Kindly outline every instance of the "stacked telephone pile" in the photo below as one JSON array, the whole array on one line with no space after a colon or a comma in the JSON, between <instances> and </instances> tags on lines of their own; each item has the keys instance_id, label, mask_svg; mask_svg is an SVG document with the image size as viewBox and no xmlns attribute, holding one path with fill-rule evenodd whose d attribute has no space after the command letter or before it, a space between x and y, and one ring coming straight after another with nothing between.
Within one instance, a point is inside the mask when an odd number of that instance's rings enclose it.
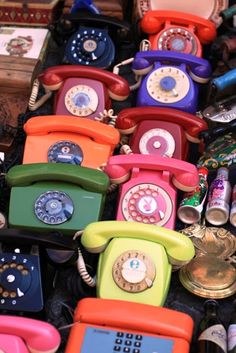
<instances>
[{"instance_id":1,"label":"stacked telephone pile","mask_svg":"<svg viewBox=\"0 0 236 353\"><path fill-rule=\"evenodd\" d=\"M236 50L235 24L236 8L233 1L210 0L196 6L195 1L180 1L177 8L174 1L99 1L46 1L45 9L54 15L43 24L43 13L35 15L35 5L30 6L22 18L26 18L32 10L31 21L1 19L0 33L5 37L0 62L10 64L0 84L6 94L1 97L10 107L3 114L1 148L0 311L0 350L6 353L18 350L25 353L33 350L72 353L126 352L135 353L183 353L236 352L234 325L229 326L229 320L233 313L236 288L235 252L236 248L235 231L236 188L235 177L236 148L235 121ZM14 81L21 71L27 70L27 81ZM38 34L42 35L37 55L33 55ZM20 13L18 5L5 11Z\"/></svg>"}]
</instances>

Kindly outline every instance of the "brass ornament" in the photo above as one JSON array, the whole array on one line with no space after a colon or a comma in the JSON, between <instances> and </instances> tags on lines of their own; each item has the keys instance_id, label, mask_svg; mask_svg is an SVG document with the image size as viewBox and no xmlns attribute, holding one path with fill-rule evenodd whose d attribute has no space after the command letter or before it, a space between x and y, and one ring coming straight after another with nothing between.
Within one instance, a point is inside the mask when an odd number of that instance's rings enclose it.
<instances>
[{"instance_id":1,"label":"brass ornament","mask_svg":"<svg viewBox=\"0 0 236 353\"><path fill-rule=\"evenodd\" d=\"M223 228L211 227L206 227L205 224L194 224L180 231L190 237L195 247L196 255L189 263L181 268L179 272L179 279L184 287L191 292L201 297L218 299L228 297L232 295L236 292L236 270L232 263L236 263L236 259L233 255L236 250L236 238L231 232Z\"/></svg>"}]
</instances>

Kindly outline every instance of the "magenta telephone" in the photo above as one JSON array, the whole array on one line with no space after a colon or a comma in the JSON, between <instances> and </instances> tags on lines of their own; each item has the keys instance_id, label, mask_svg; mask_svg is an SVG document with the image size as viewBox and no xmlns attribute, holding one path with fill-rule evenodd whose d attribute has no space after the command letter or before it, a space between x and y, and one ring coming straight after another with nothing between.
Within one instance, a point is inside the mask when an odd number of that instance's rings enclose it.
<instances>
[{"instance_id":1,"label":"magenta telephone","mask_svg":"<svg viewBox=\"0 0 236 353\"><path fill-rule=\"evenodd\" d=\"M194 114L197 112L199 84L207 83L211 76L211 66L208 61L190 54L180 53L174 51L160 50L154 51L141 51L136 54L132 63L132 69L138 79L140 75L142 79L140 85L137 95L136 106L154 106L174 108Z\"/></svg>"},{"instance_id":2,"label":"magenta telephone","mask_svg":"<svg viewBox=\"0 0 236 353\"><path fill-rule=\"evenodd\" d=\"M61 340L60 335L56 328L49 323L34 319L15 316L1 315L0 318L0 352L3 353L52 353L56 352L60 344Z\"/></svg>"},{"instance_id":3,"label":"magenta telephone","mask_svg":"<svg viewBox=\"0 0 236 353\"><path fill-rule=\"evenodd\" d=\"M171 229L175 228L177 193L176 188L185 191L192 191L198 184L199 179L197 169L193 164L173 158L158 157L154 155L132 154L127 155L118 155L110 157L104 170L110 178L111 183L118 184L122 184L119 191L117 215L116 220L123 220L141 222L149 224L153 224Z\"/></svg>"}]
</instances>

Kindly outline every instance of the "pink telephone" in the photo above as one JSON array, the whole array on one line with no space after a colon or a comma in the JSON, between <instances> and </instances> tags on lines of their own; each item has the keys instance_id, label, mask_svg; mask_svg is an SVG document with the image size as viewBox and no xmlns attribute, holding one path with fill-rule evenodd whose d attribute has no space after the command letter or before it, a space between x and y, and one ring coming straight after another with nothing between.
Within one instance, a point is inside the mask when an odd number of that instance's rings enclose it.
<instances>
[{"instance_id":1,"label":"pink telephone","mask_svg":"<svg viewBox=\"0 0 236 353\"><path fill-rule=\"evenodd\" d=\"M158 225L171 229L175 228L177 193L175 187L184 191L192 191L198 184L199 180L197 168L193 164L173 158L158 157L154 155L132 154L127 155L118 155L110 157L104 171L110 178L111 183L118 184L123 183L119 191L117 215L115 219L120 220L134 221ZM171 178L175 188L171 183Z\"/></svg>"},{"instance_id":2,"label":"pink telephone","mask_svg":"<svg viewBox=\"0 0 236 353\"><path fill-rule=\"evenodd\" d=\"M9 353L52 353L56 352L60 344L61 339L59 334L55 327L48 323L41 321L33 319L13 316L1 315L0 318L0 352Z\"/></svg>"}]
</instances>

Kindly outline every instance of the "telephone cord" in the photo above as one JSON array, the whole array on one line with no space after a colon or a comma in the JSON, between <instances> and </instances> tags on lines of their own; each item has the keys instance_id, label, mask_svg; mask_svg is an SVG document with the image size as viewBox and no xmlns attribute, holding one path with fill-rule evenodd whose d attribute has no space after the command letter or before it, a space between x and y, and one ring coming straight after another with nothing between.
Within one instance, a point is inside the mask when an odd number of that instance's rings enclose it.
<instances>
[{"instance_id":1,"label":"telephone cord","mask_svg":"<svg viewBox=\"0 0 236 353\"><path fill-rule=\"evenodd\" d=\"M28 108L30 111L34 111L36 110L44 104L52 95L52 91L46 90L45 88L45 92L46 92L41 98L36 101L38 96L39 88L40 84L38 79L35 79L33 85L30 97L29 99Z\"/></svg>"},{"instance_id":2,"label":"telephone cord","mask_svg":"<svg viewBox=\"0 0 236 353\"><path fill-rule=\"evenodd\" d=\"M81 248L78 248L78 252L77 267L79 273L81 277L86 284L91 287L95 287L96 285L96 279L91 276L90 275L87 270L86 267L82 253L80 249ZM74 236L73 239L74 240L78 237L82 235L83 231L77 231Z\"/></svg>"}]
</instances>

